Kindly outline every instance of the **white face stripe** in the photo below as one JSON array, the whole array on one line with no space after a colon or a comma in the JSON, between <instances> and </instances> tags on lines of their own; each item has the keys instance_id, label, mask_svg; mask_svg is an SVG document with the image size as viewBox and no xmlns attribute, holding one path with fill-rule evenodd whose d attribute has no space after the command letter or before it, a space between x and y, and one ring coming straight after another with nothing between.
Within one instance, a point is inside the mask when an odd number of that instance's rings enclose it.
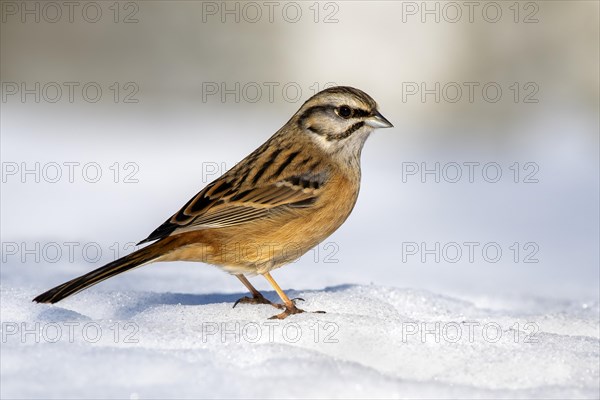
<instances>
[{"instance_id":1,"label":"white face stripe","mask_svg":"<svg viewBox=\"0 0 600 400\"><path fill-rule=\"evenodd\" d=\"M308 131L306 132L317 145L321 149L326 153L332 155L340 155L345 159L349 157L359 157L363 146L365 142L374 129L366 125L365 125L347 137L339 140L328 140L325 136L313 133Z\"/></svg>"},{"instance_id":2,"label":"white face stripe","mask_svg":"<svg viewBox=\"0 0 600 400\"><path fill-rule=\"evenodd\" d=\"M318 134L313 133L311 132L307 132L307 133L318 146L327 153L331 153L334 149L335 142L327 140L325 136Z\"/></svg>"}]
</instances>

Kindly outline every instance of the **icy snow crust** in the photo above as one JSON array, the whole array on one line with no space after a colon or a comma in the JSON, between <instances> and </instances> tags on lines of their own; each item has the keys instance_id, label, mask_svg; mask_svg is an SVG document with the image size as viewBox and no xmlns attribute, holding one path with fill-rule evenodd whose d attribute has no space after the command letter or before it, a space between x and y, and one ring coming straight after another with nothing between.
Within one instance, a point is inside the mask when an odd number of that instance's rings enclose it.
<instances>
[{"instance_id":1,"label":"icy snow crust","mask_svg":"<svg viewBox=\"0 0 600 400\"><path fill-rule=\"evenodd\" d=\"M599 305L539 300L527 315L507 307L491 307L484 301L467 301L422 291L374 286L343 286L317 291L290 291L290 295L307 299L298 305L307 310L327 310L326 314L305 313L280 321L267 320L278 311L267 305L240 305L232 310L232 302L245 294L161 294L126 291L107 292L91 289L54 306L30 303L37 291L3 287L1 294L2 342L1 351L1 398L128 398L279 397L390 398L599 398ZM265 292L274 301L274 292Z\"/></svg>"}]
</instances>

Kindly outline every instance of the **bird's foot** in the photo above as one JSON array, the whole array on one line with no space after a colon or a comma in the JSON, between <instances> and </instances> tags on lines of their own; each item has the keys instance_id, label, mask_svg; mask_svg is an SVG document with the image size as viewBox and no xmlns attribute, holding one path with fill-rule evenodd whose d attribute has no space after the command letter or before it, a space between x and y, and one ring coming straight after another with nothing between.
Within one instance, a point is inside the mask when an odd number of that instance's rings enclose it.
<instances>
[{"instance_id":1,"label":"bird's foot","mask_svg":"<svg viewBox=\"0 0 600 400\"><path fill-rule=\"evenodd\" d=\"M285 310L281 313L273 316L268 319L279 319L281 320L286 318L291 315L296 314L302 313L306 312L306 311L296 307L295 303L297 300L304 301L304 299L300 298L296 298L292 299L292 304L291 306L285 305ZM325 313L325 311L315 311L311 313Z\"/></svg>"},{"instance_id":2,"label":"bird's foot","mask_svg":"<svg viewBox=\"0 0 600 400\"><path fill-rule=\"evenodd\" d=\"M239 299L234 303L233 308L234 308L239 304L268 304L276 308L281 309L285 308L284 305L272 302L267 299L261 294L257 295L253 295L252 297L248 297L246 296Z\"/></svg>"}]
</instances>

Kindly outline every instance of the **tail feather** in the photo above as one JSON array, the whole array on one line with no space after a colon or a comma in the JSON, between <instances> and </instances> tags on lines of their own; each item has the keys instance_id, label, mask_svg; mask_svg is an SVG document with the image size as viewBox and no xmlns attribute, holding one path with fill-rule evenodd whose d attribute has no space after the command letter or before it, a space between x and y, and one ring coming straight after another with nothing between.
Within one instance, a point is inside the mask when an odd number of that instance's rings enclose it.
<instances>
[{"instance_id":1,"label":"tail feather","mask_svg":"<svg viewBox=\"0 0 600 400\"><path fill-rule=\"evenodd\" d=\"M66 282L39 295L33 299L34 302L43 303L55 303L98 283L116 275L141 266L153 261L160 257L160 252L157 252L155 247L160 242L158 242L134 252L86 274Z\"/></svg>"}]
</instances>

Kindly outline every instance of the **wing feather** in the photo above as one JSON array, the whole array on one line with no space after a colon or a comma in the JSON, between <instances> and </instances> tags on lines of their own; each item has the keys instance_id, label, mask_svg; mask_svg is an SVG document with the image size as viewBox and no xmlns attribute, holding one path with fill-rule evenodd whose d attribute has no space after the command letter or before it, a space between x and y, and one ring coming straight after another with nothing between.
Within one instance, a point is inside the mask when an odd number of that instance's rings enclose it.
<instances>
[{"instance_id":1,"label":"wing feather","mask_svg":"<svg viewBox=\"0 0 600 400\"><path fill-rule=\"evenodd\" d=\"M175 214L160 226L139 244L159 239L176 234L195 230L227 227L247 223L262 218L268 218L273 212L290 211L313 204L319 194L320 188L328 178L327 170L322 170L318 173L308 170L302 174L289 175L283 178L262 182L258 181L256 185L249 188L231 179L232 170L210 184L190 200ZM277 172L282 172L281 167L277 167Z\"/></svg>"}]
</instances>

